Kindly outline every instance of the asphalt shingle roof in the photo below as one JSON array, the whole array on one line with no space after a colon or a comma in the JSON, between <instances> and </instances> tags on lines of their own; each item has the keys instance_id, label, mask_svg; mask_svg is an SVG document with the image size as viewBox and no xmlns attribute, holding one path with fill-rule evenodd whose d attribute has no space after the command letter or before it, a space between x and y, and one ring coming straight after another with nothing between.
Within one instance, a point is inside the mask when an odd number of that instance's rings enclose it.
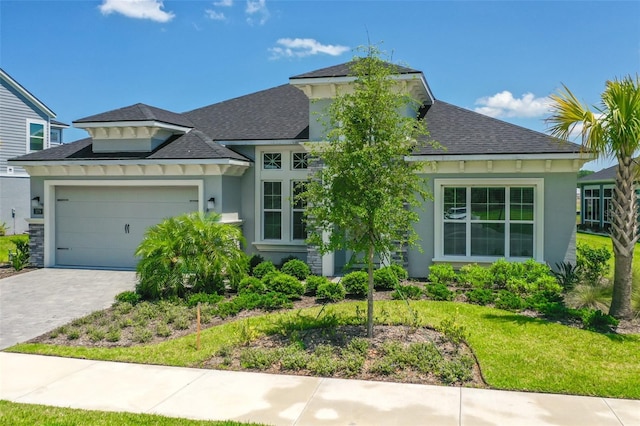
<instances>
[{"instance_id":1,"label":"asphalt shingle roof","mask_svg":"<svg viewBox=\"0 0 640 426\"><path fill-rule=\"evenodd\" d=\"M328 67L291 77L290 79L317 78L344 77L354 75L351 71L351 61L346 63L340 64L334 66ZM389 63L389 65L396 74L404 74L421 73L420 71L405 67Z\"/></svg>"},{"instance_id":2,"label":"asphalt shingle roof","mask_svg":"<svg viewBox=\"0 0 640 426\"><path fill-rule=\"evenodd\" d=\"M309 101L302 91L288 84L199 108L183 114L201 130L214 140L226 141L235 140L274 140L307 139L309 134Z\"/></svg>"},{"instance_id":3,"label":"asphalt shingle roof","mask_svg":"<svg viewBox=\"0 0 640 426\"><path fill-rule=\"evenodd\" d=\"M72 123L87 123L133 121L156 121L168 124L176 125L193 129L194 126L184 115L140 103L113 110L76 120Z\"/></svg>"},{"instance_id":4,"label":"asphalt shingle roof","mask_svg":"<svg viewBox=\"0 0 640 426\"><path fill-rule=\"evenodd\" d=\"M445 152L426 145L416 151L414 155L475 155L486 154L490 155L560 153L580 153L580 146L569 142L563 142L541 133L486 116L442 101L437 100L428 109L425 118L430 135L430 139L436 141L447 148Z\"/></svg>"}]
</instances>

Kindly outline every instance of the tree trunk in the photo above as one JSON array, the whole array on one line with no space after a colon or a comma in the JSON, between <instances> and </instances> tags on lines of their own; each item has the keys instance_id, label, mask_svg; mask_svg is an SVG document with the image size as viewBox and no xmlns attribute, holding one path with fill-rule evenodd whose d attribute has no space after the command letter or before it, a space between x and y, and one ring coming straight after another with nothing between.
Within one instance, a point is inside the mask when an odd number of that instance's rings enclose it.
<instances>
[{"instance_id":1,"label":"tree trunk","mask_svg":"<svg viewBox=\"0 0 640 426\"><path fill-rule=\"evenodd\" d=\"M630 156L618 157L618 168L616 176L616 184L612 201L612 211L610 215L612 224L611 231L615 260L615 266L612 302L610 308L609 314L619 319L629 319L633 316L631 308L632 276L632 264L635 245L638 240L637 223L637 205L635 193L633 162Z\"/></svg>"},{"instance_id":2,"label":"tree trunk","mask_svg":"<svg viewBox=\"0 0 640 426\"><path fill-rule=\"evenodd\" d=\"M368 276L368 284L367 319L367 337L372 339L373 335L373 329L374 307L373 292L374 288L373 271L374 249L373 245L370 245L367 256Z\"/></svg>"}]
</instances>

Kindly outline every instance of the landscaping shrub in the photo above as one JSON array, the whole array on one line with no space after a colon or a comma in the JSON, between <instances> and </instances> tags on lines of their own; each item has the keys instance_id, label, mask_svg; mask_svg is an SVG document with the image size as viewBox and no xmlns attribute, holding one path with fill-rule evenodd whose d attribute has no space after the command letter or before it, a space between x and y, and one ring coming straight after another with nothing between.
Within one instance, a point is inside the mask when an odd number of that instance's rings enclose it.
<instances>
[{"instance_id":1,"label":"landscaping shrub","mask_svg":"<svg viewBox=\"0 0 640 426\"><path fill-rule=\"evenodd\" d=\"M187 302L187 306L192 307L197 306L198 303L205 304L215 304L219 302L225 298L220 295L216 294L200 293L196 293L189 297Z\"/></svg>"},{"instance_id":2,"label":"landscaping shrub","mask_svg":"<svg viewBox=\"0 0 640 426\"><path fill-rule=\"evenodd\" d=\"M494 289L505 289L508 278L511 276L511 264L506 259L502 258L490 265L489 270L492 276L493 286Z\"/></svg>"},{"instance_id":3,"label":"landscaping shrub","mask_svg":"<svg viewBox=\"0 0 640 426\"><path fill-rule=\"evenodd\" d=\"M446 301L454 299L455 294L449 290L445 284L439 283L433 284L427 284L425 287L425 292L427 296L433 300L440 301Z\"/></svg>"},{"instance_id":4,"label":"landscaping shrub","mask_svg":"<svg viewBox=\"0 0 640 426\"><path fill-rule=\"evenodd\" d=\"M388 267L393 271L400 282L407 280L409 276L408 271L401 266L401 265L396 264L392 264Z\"/></svg>"},{"instance_id":5,"label":"landscaping shrub","mask_svg":"<svg viewBox=\"0 0 640 426\"><path fill-rule=\"evenodd\" d=\"M10 240L14 243L16 248L15 253L11 256L10 263L14 270L20 271L26 267L29 263L29 259L30 255L29 250L29 241L21 239L15 238Z\"/></svg>"},{"instance_id":6,"label":"landscaping shrub","mask_svg":"<svg viewBox=\"0 0 640 426\"><path fill-rule=\"evenodd\" d=\"M526 297L525 299L527 307L528 307L537 311L542 312L541 309L543 309L547 306L553 303L562 303L563 299L561 295L554 291L538 291Z\"/></svg>"},{"instance_id":7,"label":"landscaping shrub","mask_svg":"<svg viewBox=\"0 0 640 426\"><path fill-rule=\"evenodd\" d=\"M329 281L327 277L311 275L307 277L305 282L306 294L315 295L318 287L323 284Z\"/></svg>"},{"instance_id":8,"label":"landscaping shrub","mask_svg":"<svg viewBox=\"0 0 640 426\"><path fill-rule=\"evenodd\" d=\"M283 294L290 299L298 299L305 293L305 287L298 279L290 275L283 273L277 273L273 275L270 275L268 283L265 283L268 291L278 292Z\"/></svg>"},{"instance_id":9,"label":"landscaping shrub","mask_svg":"<svg viewBox=\"0 0 640 426\"><path fill-rule=\"evenodd\" d=\"M253 276L259 279L261 279L266 275L271 272L275 272L277 271L275 265L270 261L264 261L259 264L253 268L252 273Z\"/></svg>"},{"instance_id":10,"label":"landscaping shrub","mask_svg":"<svg viewBox=\"0 0 640 426\"><path fill-rule=\"evenodd\" d=\"M423 290L419 286L413 285L399 285L393 293L392 291L391 298L395 300L403 300L408 299L413 300L417 300L421 299L423 294Z\"/></svg>"},{"instance_id":11,"label":"landscaping shrub","mask_svg":"<svg viewBox=\"0 0 640 426\"><path fill-rule=\"evenodd\" d=\"M255 277L251 276L252 277L246 277L242 280L240 282L238 286L238 294L251 293L263 294L266 290L266 285L259 279Z\"/></svg>"},{"instance_id":12,"label":"landscaping shrub","mask_svg":"<svg viewBox=\"0 0 640 426\"><path fill-rule=\"evenodd\" d=\"M495 299L495 294L492 290L485 288L474 288L466 293L469 302L480 305L485 305L493 303Z\"/></svg>"},{"instance_id":13,"label":"landscaping shrub","mask_svg":"<svg viewBox=\"0 0 640 426\"><path fill-rule=\"evenodd\" d=\"M205 214L195 212L167 219L148 229L143 240L138 247L135 254L141 258L137 265L138 283L135 291L145 300L165 299L171 297L185 297L187 292L224 293L224 280L235 281L246 274L246 256L242 251L238 243L244 241L240 228L235 225L220 223L220 214Z\"/></svg>"},{"instance_id":14,"label":"landscaping shrub","mask_svg":"<svg viewBox=\"0 0 640 426\"><path fill-rule=\"evenodd\" d=\"M363 271L355 271L345 275L342 279L341 283L344 287L347 293L352 296L358 298L366 298L368 291L368 273Z\"/></svg>"},{"instance_id":15,"label":"landscaping shrub","mask_svg":"<svg viewBox=\"0 0 640 426\"><path fill-rule=\"evenodd\" d=\"M608 262L611 257L611 251L605 247L595 248L585 244L578 244L576 252L577 256L577 265L580 269L581 273L581 280L583 284L594 285L601 283L603 277L609 273L609 266Z\"/></svg>"},{"instance_id":16,"label":"landscaping shrub","mask_svg":"<svg viewBox=\"0 0 640 426\"><path fill-rule=\"evenodd\" d=\"M125 291L120 293L115 296L115 300L120 303L128 303L132 305L132 306L136 304L140 301L140 295L132 291Z\"/></svg>"},{"instance_id":17,"label":"landscaping shrub","mask_svg":"<svg viewBox=\"0 0 640 426\"><path fill-rule=\"evenodd\" d=\"M344 300L346 293L345 289L341 283L336 283L328 281L318 286L316 294L316 299L323 301L336 302Z\"/></svg>"},{"instance_id":18,"label":"landscaping shrub","mask_svg":"<svg viewBox=\"0 0 640 426\"><path fill-rule=\"evenodd\" d=\"M525 300L513 293L507 290L500 290L497 295L495 302L495 308L502 309L510 311L518 311L522 309L526 306Z\"/></svg>"},{"instance_id":19,"label":"landscaping shrub","mask_svg":"<svg viewBox=\"0 0 640 426\"><path fill-rule=\"evenodd\" d=\"M281 271L286 274L293 276L302 281L306 279L310 275L310 271L309 267L306 263L301 260L297 259L292 259L283 264Z\"/></svg>"},{"instance_id":20,"label":"landscaping shrub","mask_svg":"<svg viewBox=\"0 0 640 426\"><path fill-rule=\"evenodd\" d=\"M282 258L278 267L280 269L288 262L292 260L300 260L299 258L293 255L289 255L283 259Z\"/></svg>"},{"instance_id":21,"label":"landscaping shrub","mask_svg":"<svg viewBox=\"0 0 640 426\"><path fill-rule=\"evenodd\" d=\"M250 274L253 274L253 271L256 266L261 263L265 261L264 257L259 254L254 254L250 257L249 262L249 270Z\"/></svg>"},{"instance_id":22,"label":"landscaping shrub","mask_svg":"<svg viewBox=\"0 0 640 426\"><path fill-rule=\"evenodd\" d=\"M555 263L557 271L552 271L552 273L556 279L558 283L562 288L565 293L573 289L580 280L581 273L580 269L577 264L575 265L569 262Z\"/></svg>"},{"instance_id":23,"label":"landscaping shrub","mask_svg":"<svg viewBox=\"0 0 640 426\"><path fill-rule=\"evenodd\" d=\"M458 282L463 285L479 289L488 289L492 287L493 283L493 275L488 268L475 264L468 264L461 267L458 276Z\"/></svg>"},{"instance_id":24,"label":"landscaping shrub","mask_svg":"<svg viewBox=\"0 0 640 426\"><path fill-rule=\"evenodd\" d=\"M398 278L391 267L384 267L374 271L373 277L374 281L374 288L377 290L391 290L395 288L399 283Z\"/></svg>"},{"instance_id":25,"label":"landscaping shrub","mask_svg":"<svg viewBox=\"0 0 640 426\"><path fill-rule=\"evenodd\" d=\"M260 296L259 308L267 311L288 308L292 308L293 304L292 303L287 296L281 293L273 292L269 292Z\"/></svg>"},{"instance_id":26,"label":"landscaping shrub","mask_svg":"<svg viewBox=\"0 0 640 426\"><path fill-rule=\"evenodd\" d=\"M450 264L434 264L429 267L429 279L431 283L438 284L449 285L453 283L456 277L456 274L453 268Z\"/></svg>"},{"instance_id":27,"label":"landscaping shrub","mask_svg":"<svg viewBox=\"0 0 640 426\"><path fill-rule=\"evenodd\" d=\"M619 324L619 320L607 314L604 314L601 310L586 309L582 309L582 313L581 317L583 324L584 328L588 330L602 332L609 332Z\"/></svg>"}]
</instances>

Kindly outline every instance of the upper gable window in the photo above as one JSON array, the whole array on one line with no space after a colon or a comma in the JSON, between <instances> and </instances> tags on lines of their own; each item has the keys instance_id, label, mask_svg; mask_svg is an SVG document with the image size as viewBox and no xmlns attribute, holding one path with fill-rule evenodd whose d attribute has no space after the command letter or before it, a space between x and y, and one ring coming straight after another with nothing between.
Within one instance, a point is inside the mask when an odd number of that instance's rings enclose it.
<instances>
[{"instance_id":1,"label":"upper gable window","mask_svg":"<svg viewBox=\"0 0 640 426\"><path fill-rule=\"evenodd\" d=\"M268 170L278 170L282 168L282 153L263 153L263 169Z\"/></svg>"},{"instance_id":2,"label":"upper gable window","mask_svg":"<svg viewBox=\"0 0 640 426\"><path fill-rule=\"evenodd\" d=\"M295 170L300 170L307 169L308 167L308 155L305 151L305 153L293 153L292 158L292 168Z\"/></svg>"},{"instance_id":3,"label":"upper gable window","mask_svg":"<svg viewBox=\"0 0 640 426\"><path fill-rule=\"evenodd\" d=\"M62 130L60 129L54 129L52 128L50 132L50 143L53 144L58 144L62 143Z\"/></svg>"},{"instance_id":4,"label":"upper gable window","mask_svg":"<svg viewBox=\"0 0 640 426\"><path fill-rule=\"evenodd\" d=\"M46 146L46 122L39 120L27 120L27 152L43 150Z\"/></svg>"}]
</instances>

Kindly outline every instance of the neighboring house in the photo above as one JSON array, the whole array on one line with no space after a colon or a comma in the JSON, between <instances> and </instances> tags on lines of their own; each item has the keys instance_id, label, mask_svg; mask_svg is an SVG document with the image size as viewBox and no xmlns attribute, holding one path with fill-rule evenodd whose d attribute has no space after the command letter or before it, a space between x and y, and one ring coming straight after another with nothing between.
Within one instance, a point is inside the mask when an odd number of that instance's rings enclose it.
<instances>
[{"instance_id":1,"label":"neighboring house","mask_svg":"<svg viewBox=\"0 0 640 426\"><path fill-rule=\"evenodd\" d=\"M42 150L62 143L62 132L68 125L55 120L55 113L4 71L0 68L0 224L5 223L8 227L8 234L20 234L28 231L27 219L32 217L29 176L23 167L8 165L7 160L13 157ZM36 199L33 205L40 209L39 204Z\"/></svg>"},{"instance_id":2,"label":"neighboring house","mask_svg":"<svg viewBox=\"0 0 640 426\"><path fill-rule=\"evenodd\" d=\"M292 254L307 261L315 273L339 274L349 257L343 251L320 256L314 247L307 247L302 204L290 201L313 169L305 149L306 143L324 141L325 130L317 119L338 92L354 82L347 63L289 78L289 83L180 114L140 104L76 120L73 125L87 130L91 137L55 148L18 157L11 164L24 166L32 178L32 196L44 200L44 214L32 216L32 260L39 265L131 268L137 264L133 254L147 227L168 216L188 211L215 211L222 214L222 221L241 224L248 253L256 253L275 261ZM503 257L516 261L531 258L551 264L575 259L575 193L577 172L585 161L577 145L560 142L540 133L510 124L435 99L421 71L396 66L395 80L421 102L431 138L446 147L446 152L425 144L405 160L426 162L423 171L435 199L426 202L416 225L423 252L411 248L402 255L412 277L427 277L430 263L487 263Z\"/></svg>"},{"instance_id":3,"label":"neighboring house","mask_svg":"<svg viewBox=\"0 0 640 426\"><path fill-rule=\"evenodd\" d=\"M599 171L583 177L578 180L581 197L580 220L579 228L596 232L608 232L611 225L609 213L612 208L612 200L615 184L617 169L617 165ZM640 188L636 188L636 195L640 200Z\"/></svg>"}]
</instances>

